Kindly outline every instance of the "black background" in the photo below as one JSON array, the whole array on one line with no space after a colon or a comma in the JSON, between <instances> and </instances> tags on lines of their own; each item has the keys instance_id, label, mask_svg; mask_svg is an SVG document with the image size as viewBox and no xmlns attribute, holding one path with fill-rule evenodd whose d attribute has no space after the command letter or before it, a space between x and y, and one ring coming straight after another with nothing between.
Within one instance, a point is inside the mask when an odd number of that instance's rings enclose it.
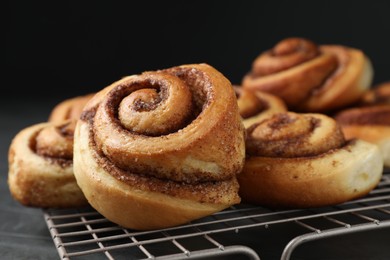
<instances>
[{"instance_id":1,"label":"black background","mask_svg":"<svg viewBox=\"0 0 390 260\"><path fill-rule=\"evenodd\" d=\"M250 70L253 59L261 52L272 47L276 43L284 38L293 36L306 37L320 44L340 44L362 49L372 61L375 71L374 83L390 80L388 73L390 68L389 1L207 1L123 1L10 1L5 11L6 18L5 83L2 87L9 95L18 97L45 96L51 97L58 101L65 98L98 90L126 75L184 64L206 62L218 69L235 84L239 84L245 73Z\"/></svg>"}]
</instances>

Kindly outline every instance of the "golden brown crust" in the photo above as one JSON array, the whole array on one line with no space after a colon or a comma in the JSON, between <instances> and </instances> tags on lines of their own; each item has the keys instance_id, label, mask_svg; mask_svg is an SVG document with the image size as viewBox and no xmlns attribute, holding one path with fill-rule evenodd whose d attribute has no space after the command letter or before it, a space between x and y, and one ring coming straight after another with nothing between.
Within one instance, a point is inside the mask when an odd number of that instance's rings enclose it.
<instances>
[{"instance_id":1,"label":"golden brown crust","mask_svg":"<svg viewBox=\"0 0 390 260\"><path fill-rule=\"evenodd\" d=\"M302 208L326 206L344 202L364 195L374 188L379 181L382 173L383 160L377 147L361 140L356 140L345 142L340 130L335 122L331 118L318 114L295 114L290 112L273 116L269 121L265 120L248 133L247 146L249 150L248 155L243 171L238 177L240 188L240 194L243 200L247 202L274 207ZM265 146L261 142L271 144ZM258 149L257 145L265 149Z\"/></svg>"},{"instance_id":2,"label":"golden brown crust","mask_svg":"<svg viewBox=\"0 0 390 260\"><path fill-rule=\"evenodd\" d=\"M190 182L195 181L222 180L230 178L239 172L242 166L244 150L243 139L243 131L234 94L229 82L219 73L205 65L198 67L182 67L170 70L170 74L176 73L192 86L193 96L193 110L191 114L197 117L188 122L188 118L183 120L188 123L185 127L168 134L165 133L159 136L151 136L140 129L126 129L121 122L115 116L115 108L120 102L122 98L140 86L154 83L157 89L158 85L167 86L165 82L161 82L168 71L158 72L154 76L150 74L128 77L115 84L102 100L96 111L93 122L94 126L94 138L99 149L111 160L121 167L129 170L172 180ZM170 123L170 117L164 112L176 109L166 102L162 102L155 110L160 111L160 125L164 119L166 124ZM146 120L150 116L155 119L155 114L153 110L151 113L143 113L145 120L154 125L154 120ZM205 154L205 150L208 145L210 150ZM211 145L217 141L219 145ZM146 123L142 126L147 129Z\"/></svg>"},{"instance_id":3,"label":"golden brown crust","mask_svg":"<svg viewBox=\"0 0 390 260\"><path fill-rule=\"evenodd\" d=\"M371 190L376 186L380 179L382 170L382 159L377 148L371 144L358 140L347 145L339 149L320 156L311 157L293 158L253 157L248 159L243 170L243 174L239 175L240 191L243 200L248 202L275 207L301 208L318 207L337 204L366 195Z\"/></svg>"},{"instance_id":4,"label":"golden brown crust","mask_svg":"<svg viewBox=\"0 0 390 260\"><path fill-rule=\"evenodd\" d=\"M72 119L77 120L80 116L83 109L86 104L94 95L93 93L82 96L80 96L68 99L61 102L54 107L50 115L48 120L49 122L60 123L64 121L70 120Z\"/></svg>"},{"instance_id":5,"label":"golden brown crust","mask_svg":"<svg viewBox=\"0 0 390 260\"><path fill-rule=\"evenodd\" d=\"M186 65L165 70L127 77L115 83L98 93L86 106L80 121L77 125L75 137L75 173L78 183L92 206L112 221L129 228L140 229L151 229L181 224L217 211L239 202L236 174L241 171L245 155L244 140L244 130L239 114L234 92L229 81L213 68L205 64ZM119 117L115 111L121 111L121 102L126 102L126 108ZM145 130L158 119L158 122L152 133ZM176 102L183 103L180 110L188 110L175 113ZM175 118L174 127L168 125L173 111Z\"/></svg>"},{"instance_id":6,"label":"golden brown crust","mask_svg":"<svg viewBox=\"0 0 390 260\"><path fill-rule=\"evenodd\" d=\"M132 174L119 169L105 158L100 156L91 147L89 125L81 120L76 129L76 135L83 138L75 138L75 174L79 185L93 207L110 220L125 227L142 230L154 229L182 224L221 210L240 201L238 194L238 184L235 178L225 181L194 184L183 183ZM104 165L101 160L109 165ZM106 171L110 167L111 172Z\"/></svg>"},{"instance_id":7,"label":"golden brown crust","mask_svg":"<svg viewBox=\"0 0 390 260\"><path fill-rule=\"evenodd\" d=\"M340 112L335 115L336 120L343 126L346 125L377 125L390 126L390 105L375 105L370 106L362 107L357 107L346 109Z\"/></svg>"},{"instance_id":8,"label":"golden brown crust","mask_svg":"<svg viewBox=\"0 0 390 260\"><path fill-rule=\"evenodd\" d=\"M330 45L322 45L318 47L313 43L305 39L297 38L288 38L277 44L275 48L260 55L253 63L252 71L244 77L242 84L244 88L261 90L278 96L282 98L290 109L298 111L313 112L323 112L333 110L351 104L359 99L365 90L370 86L372 78L372 67L368 58L359 50L342 46Z\"/></svg>"},{"instance_id":9,"label":"golden brown crust","mask_svg":"<svg viewBox=\"0 0 390 260\"><path fill-rule=\"evenodd\" d=\"M8 182L11 193L15 199L24 205L38 207L75 207L88 204L76 182L73 172L72 158L62 157L60 154L57 158L54 153L47 153L46 148L39 148L41 141L37 138L41 132L56 127L51 123L42 123L27 128L18 133L12 141L9 151L9 169ZM37 153L39 149L44 149L41 155ZM67 140L62 141L67 142Z\"/></svg>"},{"instance_id":10,"label":"golden brown crust","mask_svg":"<svg viewBox=\"0 0 390 260\"><path fill-rule=\"evenodd\" d=\"M358 138L374 144L378 145L384 159L384 165L388 167L390 166L390 105L383 102L382 98L379 99L381 100L377 106L371 101L365 106L351 108L341 111L335 115L335 118L342 128L344 134L347 139Z\"/></svg>"},{"instance_id":11,"label":"golden brown crust","mask_svg":"<svg viewBox=\"0 0 390 260\"><path fill-rule=\"evenodd\" d=\"M390 82L385 82L375 86L371 89L365 92L361 98L359 104L357 105L361 106L380 105L385 104L390 105Z\"/></svg>"},{"instance_id":12,"label":"golden brown crust","mask_svg":"<svg viewBox=\"0 0 390 260\"><path fill-rule=\"evenodd\" d=\"M23 130L15 136L9 149L9 176L8 181L11 192L15 199L24 205L38 207L75 207L87 205L87 201L77 184L73 172L73 137L76 121L79 117L84 106L93 95L89 94L84 96L68 99L55 106L50 115L49 122L35 125L27 128Z\"/></svg>"},{"instance_id":13,"label":"golden brown crust","mask_svg":"<svg viewBox=\"0 0 390 260\"><path fill-rule=\"evenodd\" d=\"M340 128L333 119L321 114L298 114L291 112L277 114L263 121L251 126L247 131L246 148L248 156L282 157L287 158L314 156L343 146L345 140Z\"/></svg>"},{"instance_id":14,"label":"golden brown crust","mask_svg":"<svg viewBox=\"0 0 390 260\"><path fill-rule=\"evenodd\" d=\"M53 124L49 125L41 130L36 137L35 152L39 155L54 158L59 158L67 160L72 160L73 156L73 137L76 121L66 121L61 124Z\"/></svg>"},{"instance_id":15,"label":"golden brown crust","mask_svg":"<svg viewBox=\"0 0 390 260\"><path fill-rule=\"evenodd\" d=\"M282 112L286 112L287 108L283 101L278 97L268 93L261 91L253 90L255 91L250 91L241 87L235 86L234 87L237 97L237 101L239 109L240 114L243 119L243 123L246 129L255 123L259 122L268 117L276 113Z\"/></svg>"}]
</instances>

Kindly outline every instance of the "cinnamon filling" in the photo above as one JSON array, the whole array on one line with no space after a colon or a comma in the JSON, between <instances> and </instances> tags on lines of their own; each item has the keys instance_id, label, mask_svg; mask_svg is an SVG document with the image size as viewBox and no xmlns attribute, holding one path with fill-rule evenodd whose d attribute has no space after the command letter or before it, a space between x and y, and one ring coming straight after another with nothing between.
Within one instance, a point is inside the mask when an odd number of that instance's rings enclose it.
<instances>
[{"instance_id":1,"label":"cinnamon filling","mask_svg":"<svg viewBox=\"0 0 390 260\"><path fill-rule=\"evenodd\" d=\"M323 78L323 82L318 85L313 87L307 96L316 96L320 95L326 91L328 91L339 78L343 76L343 73L350 62L350 58L348 54L348 50L343 47L338 46L337 48L322 48L322 52L331 54L335 57L335 61L332 65L334 68ZM328 65L331 66L331 64Z\"/></svg>"},{"instance_id":2,"label":"cinnamon filling","mask_svg":"<svg viewBox=\"0 0 390 260\"><path fill-rule=\"evenodd\" d=\"M59 125L57 128L61 135L67 138L73 139L74 135L74 131L76 126L77 121L75 120L73 120L69 122L62 125Z\"/></svg>"},{"instance_id":3,"label":"cinnamon filling","mask_svg":"<svg viewBox=\"0 0 390 260\"><path fill-rule=\"evenodd\" d=\"M94 146L99 156L105 158L123 172L154 177L163 181L168 180L189 184L230 179L235 174L235 170L223 172L221 163L210 160L206 160L195 152L191 151L192 147L198 148L194 141L181 140L179 136L197 136L196 127L199 123L189 126L193 120L197 120L208 107L214 99L214 91L210 77L199 70L191 69L170 69L154 73L147 73L124 80L119 84L110 88L100 100L96 100L96 107L82 113L81 119L90 123L92 130ZM188 104L182 104L188 106L189 116L181 116L186 124L182 126L183 121L179 121L180 128L166 129L160 131L159 127L164 126L164 122L172 123L176 121L172 116L183 111L170 103L176 94L176 102ZM155 103L157 93L160 100L153 111L137 111L132 106L139 96L143 101ZM230 149L235 147L228 143L232 140L226 140L226 144L221 149ZM135 120L126 122L134 114L139 117L139 121ZM182 102L188 93L191 97L187 102ZM148 93L142 92L141 97L136 92L145 90L146 88ZM210 123L210 128L223 126ZM166 143L169 148L160 147L161 143ZM153 127L157 132L145 132ZM183 155L179 147L183 147ZM177 162L169 165L170 161ZM221 124L225 123L222 117ZM231 154L237 151L232 149ZM176 83L175 87L170 83ZM125 177L117 177L122 180ZM130 96L135 93L136 97ZM154 92L154 88L159 90ZM177 136L177 141L173 138ZM225 128L233 127L230 125Z\"/></svg>"},{"instance_id":4,"label":"cinnamon filling","mask_svg":"<svg viewBox=\"0 0 390 260\"><path fill-rule=\"evenodd\" d=\"M303 63L312 59L316 57L320 54L318 47L315 43L306 39L298 38L288 38L280 42L272 49L263 53L254 61L251 73L252 77L256 77L265 76L280 72Z\"/></svg>"},{"instance_id":5,"label":"cinnamon filling","mask_svg":"<svg viewBox=\"0 0 390 260\"><path fill-rule=\"evenodd\" d=\"M390 104L390 94L386 95L384 95L380 93L376 93L374 99L372 103L375 104Z\"/></svg>"},{"instance_id":6,"label":"cinnamon filling","mask_svg":"<svg viewBox=\"0 0 390 260\"><path fill-rule=\"evenodd\" d=\"M331 118L316 118L316 116L302 115L289 112L277 114L263 121L253 125L248 129L247 134L246 147L248 156L282 157L287 158L314 156L340 147L344 145L345 140L340 128Z\"/></svg>"},{"instance_id":7,"label":"cinnamon filling","mask_svg":"<svg viewBox=\"0 0 390 260\"><path fill-rule=\"evenodd\" d=\"M195 200L202 203L224 203L225 197L227 195L231 196L232 192L232 187L238 189L238 184L234 178L232 179L221 181L211 181L195 183L178 182L170 180L153 177L138 173L134 173L118 167L98 149L94 139L93 126L93 119L94 110L83 112L82 120L88 123L90 131L89 136L90 136L89 143L90 149L97 164L106 172L118 180L132 187L136 187L137 189L161 193L171 196Z\"/></svg>"},{"instance_id":8,"label":"cinnamon filling","mask_svg":"<svg viewBox=\"0 0 390 260\"><path fill-rule=\"evenodd\" d=\"M266 100L258 98L255 94L248 91L242 89L238 87L234 87L237 98L238 108L239 106L239 112L242 118L245 119L252 117L268 109L269 108L269 104Z\"/></svg>"},{"instance_id":9,"label":"cinnamon filling","mask_svg":"<svg viewBox=\"0 0 390 260\"><path fill-rule=\"evenodd\" d=\"M124 130L136 134L148 136L157 136L166 135L175 132L189 124L196 116L195 111L200 110L194 107L190 90L183 82L172 76L164 76L169 78L166 80L161 77L166 73L157 76L153 76L145 73L132 82L126 83L115 87L108 95L107 100L104 105L107 116L114 118L113 122L119 126Z\"/></svg>"},{"instance_id":10,"label":"cinnamon filling","mask_svg":"<svg viewBox=\"0 0 390 260\"><path fill-rule=\"evenodd\" d=\"M52 111L49 118L49 122L58 123L69 120L77 120L82 112L84 107L89 100L91 99L94 94L89 94L87 95L68 99L58 104Z\"/></svg>"},{"instance_id":11,"label":"cinnamon filling","mask_svg":"<svg viewBox=\"0 0 390 260\"><path fill-rule=\"evenodd\" d=\"M158 92L158 89L141 89L143 90L139 90L135 91L128 96L124 98L121 102L119 107L119 111L131 108L138 112L144 112L152 110L154 110L157 106L162 100L162 99Z\"/></svg>"},{"instance_id":12,"label":"cinnamon filling","mask_svg":"<svg viewBox=\"0 0 390 260\"><path fill-rule=\"evenodd\" d=\"M73 164L73 138L74 128L73 123L70 122L65 124L57 126L51 126L44 128L39 131L31 138L30 143L30 148L37 154L50 161L63 167L67 167Z\"/></svg>"},{"instance_id":13,"label":"cinnamon filling","mask_svg":"<svg viewBox=\"0 0 390 260\"><path fill-rule=\"evenodd\" d=\"M205 73L199 70L192 69L179 67L173 67L175 68L166 69L162 71L175 76L181 79L185 84L189 86L194 86L190 88L194 104L193 111L194 119L198 117L203 110L210 105L210 104L214 99L214 91L212 87L212 84L209 79L205 74Z\"/></svg>"},{"instance_id":14,"label":"cinnamon filling","mask_svg":"<svg viewBox=\"0 0 390 260\"><path fill-rule=\"evenodd\" d=\"M362 105L366 105L364 106L371 105L386 104L390 104L390 83L388 82L382 84L375 88L370 91L366 92L362 97L360 103Z\"/></svg>"},{"instance_id":15,"label":"cinnamon filling","mask_svg":"<svg viewBox=\"0 0 390 260\"><path fill-rule=\"evenodd\" d=\"M354 108L343 111L336 115L336 120L342 125L373 125L371 124L380 125L390 125L390 106L386 105L378 105L374 106L364 107L358 108Z\"/></svg>"}]
</instances>

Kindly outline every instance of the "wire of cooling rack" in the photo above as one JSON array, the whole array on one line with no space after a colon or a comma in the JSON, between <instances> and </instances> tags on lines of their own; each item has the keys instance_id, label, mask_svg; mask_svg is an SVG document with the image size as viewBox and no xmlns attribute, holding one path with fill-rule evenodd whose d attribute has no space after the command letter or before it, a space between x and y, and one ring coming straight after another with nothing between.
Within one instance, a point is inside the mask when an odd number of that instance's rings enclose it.
<instances>
[{"instance_id":1,"label":"wire of cooling rack","mask_svg":"<svg viewBox=\"0 0 390 260\"><path fill-rule=\"evenodd\" d=\"M280 210L276 211L256 206L241 204L185 225L153 231L136 231L125 229L109 221L91 208L63 210L49 209L44 211L44 217L61 259L83 259L83 257L93 256L97 259L115 259L125 256L135 259L193 259L210 258L214 256L242 255L250 259L259 259L259 252L246 245L240 243L240 230L253 230L258 233L261 228L269 229L281 225L294 226L300 228L296 236L291 239L280 253L282 259L289 259L296 248L303 243L328 237L368 230L390 227L390 175L387 171L383 176L378 186L366 197L332 207L318 208L307 210Z\"/></svg>"}]
</instances>

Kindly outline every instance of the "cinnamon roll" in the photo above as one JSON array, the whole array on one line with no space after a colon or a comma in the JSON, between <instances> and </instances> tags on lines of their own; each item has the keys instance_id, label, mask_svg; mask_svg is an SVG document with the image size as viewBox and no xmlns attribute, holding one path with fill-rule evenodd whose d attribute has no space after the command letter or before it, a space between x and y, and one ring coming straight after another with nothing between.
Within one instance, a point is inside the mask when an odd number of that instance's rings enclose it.
<instances>
[{"instance_id":1,"label":"cinnamon roll","mask_svg":"<svg viewBox=\"0 0 390 260\"><path fill-rule=\"evenodd\" d=\"M61 102L54 107L51 112L48 120L49 122L60 123L69 120L75 120L79 119L80 116L83 109L86 104L94 95L94 93L75 97L68 99L67 99Z\"/></svg>"},{"instance_id":2,"label":"cinnamon roll","mask_svg":"<svg viewBox=\"0 0 390 260\"><path fill-rule=\"evenodd\" d=\"M345 136L347 139L354 138L358 138L376 144L379 148L384 159L384 164L386 167L390 167L390 83L385 83L365 93L360 101L359 106L349 108L338 112L334 117L341 126Z\"/></svg>"},{"instance_id":3,"label":"cinnamon roll","mask_svg":"<svg viewBox=\"0 0 390 260\"><path fill-rule=\"evenodd\" d=\"M317 207L341 203L365 195L376 186L382 176L382 158L378 149L375 145L356 139L346 141L340 128L332 118L321 114L298 114L291 112L275 114L271 117L251 126L247 131L246 149L247 157L243 171L238 177L240 185L240 194L243 201L272 207L297 208Z\"/></svg>"},{"instance_id":4,"label":"cinnamon roll","mask_svg":"<svg viewBox=\"0 0 390 260\"><path fill-rule=\"evenodd\" d=\"M8 182L12 196L23 205L37 207L76 207L86 205L87 201L77 184L73 172L73 136L76 123L76 119L80 116L81 112L80 108L92 97L88 96L72 98L59 103L52 111L50 117L50 122L37 124L26 128L19 132L14 138L9 149L9 167Z\"/></svg>"},{"instance_id":5,"label":"cinnamon roll","mask_svg":"<svg viewBox=\"0 0 390 260\"><path fill-rule=\"evenodd\" d=\"M357 49L336 45L322 45L318 46L311 41L301 38L288 38L278 43L274 48L263 53L257 57L253 63L251 72L244 77L242 84L244 88L261 90L278 96L285 101L290 110L305 112L325 112L337 109L351 104L357 101L363 93L370 86L373 75L373 70L370 61L363 52Z\"/></svg>"},{"instance_id":6,"label":"cinnamon roll","mask_svg":"<svg viewBox=\"0 0 390 260\"><path fill-rule=\"evenodd\" d=\"M77 181L91 205L109 220L128 228L143 230L167 227L181 224L214 213L239 202L237 175L242 169L245 155L244 130L239 114L234 91L229 81L218 71L206 64L188 65L126 77L99 92L85 107L81 119L77 125L75 135L74 168Z\"/></svg>"},{"instance_id":7,"label":"cinnamon roll","mask_svg":"<svg viewBox=\"0 0 390 260\"><path fill-rule=\"evenodd\" d=\"M281 99L271 94L261 91L250 91L241 87L235 86L234 87L236 93L239 110L239 112L243 120L243 123L246 129L251 126L251 125L264 119L276 113L285 112L287 111L287 107Z\"/></svg>"},{"instance_id":8,"label":"cinnamon roll","mask_svg":"<svg viewBox=\"0 0 390 260\"><path fill-rule=\"evenodd\" d=\"M361 106L380 105L385 104L390 105L390 82L385 82L373 87L373 88L365 92L362 96L358 105Z\"/></svg>"}]
</instances>

